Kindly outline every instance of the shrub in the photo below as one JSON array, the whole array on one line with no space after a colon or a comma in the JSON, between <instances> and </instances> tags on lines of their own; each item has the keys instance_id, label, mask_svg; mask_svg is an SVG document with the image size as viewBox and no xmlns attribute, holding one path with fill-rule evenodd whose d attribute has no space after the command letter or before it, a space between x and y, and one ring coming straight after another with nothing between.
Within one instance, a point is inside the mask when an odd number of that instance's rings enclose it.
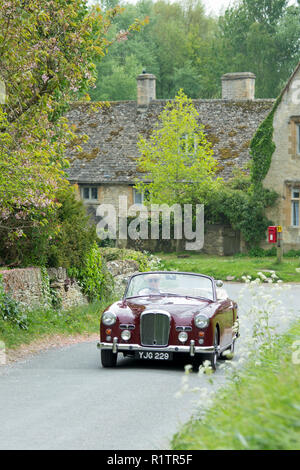
<instances>
[{"instance_id":1,"label":"shrub","mask_svg":"<svg viewBox=\"0 0 300 470\"><path fill-rule=\"evenodd\" d=\"M70 190L59 195L58 199L62 206L57 211L55 224L58 228L56 236L50 240L48 254L47 265L53 267L63 266L67 268L72 267L83 267L84 262L96 239L96 232L95 227L91 222L84 205L81 201L77 200L74 189L70 187Z\"/></svg>"},{"instance_id":2,"label":"shrub","mask_svg":"<svg viewBox=\"0 0 300 470\"><path fill-rule=\"evenodd\" d=\"M101 300L110 295L113 289L113 279L110 273L107 271L103 257L99 248L95 242L84 260L83 266L79 268L75 267L69 268L68 272L69 276L77 279L84 293L88 297L89 301Z\"/></svg>"},{"instance_id":3,"label":"shrub","mask_svg":"<svg viewBox=\"0 0 300 470\"><path fill-rule=\"evenodd\" d=\"M2 258L4 264L15 266L41 266L56 267L63 266L67 268L71 266L81 267L88 252L96 239L96 232L95 227L91 222L84 205L81 201L77 200L75 191L73 187L69 186L65 191L60 191L57 195L57 201L60 205L45 223L37 226L24 229L24 236L18 239L13 239L8 243L3 235L0 239L0 259Z\"/></svg>"},{"instance_id":4,"label":"shrub","mask_svg":"<svg viewBox=\"0 0 300 470\"><path fill-rule=\"evenodd\" d=\"M286 253L283 255L286 257L299 257L300 255L300 250L292 250L294 249L290 250Z\"/></svg>"}]
</instances>

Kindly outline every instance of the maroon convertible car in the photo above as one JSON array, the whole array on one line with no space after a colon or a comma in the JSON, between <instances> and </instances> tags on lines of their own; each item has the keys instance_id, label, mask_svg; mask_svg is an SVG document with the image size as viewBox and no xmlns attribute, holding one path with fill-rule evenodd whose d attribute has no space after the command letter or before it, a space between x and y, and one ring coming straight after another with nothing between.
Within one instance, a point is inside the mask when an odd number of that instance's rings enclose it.
<instances>
[{"instance_id":1,"label":"maroon convertible car","mask_svg":"<svg viewBox=\"0 0 300 470\"><path fill-rule=\"evenodd\" d=\"M232 357L235 341L238 336L238 323L237 304L228 298L222 282L201 274L178 272L163 272L139 273L131 276L128 282L123 299L112 304L102 313L100 329L100 342L97 347L101 350L101 359L103 367L112 367L116 365L118 353L122 353L126 356L132 356L137 359L165 361L172 360L175 354L185 354L190 357L190 361L196 363L208 359L215 370L218 357L227 356Z\"/></svg>"}]
</instances>

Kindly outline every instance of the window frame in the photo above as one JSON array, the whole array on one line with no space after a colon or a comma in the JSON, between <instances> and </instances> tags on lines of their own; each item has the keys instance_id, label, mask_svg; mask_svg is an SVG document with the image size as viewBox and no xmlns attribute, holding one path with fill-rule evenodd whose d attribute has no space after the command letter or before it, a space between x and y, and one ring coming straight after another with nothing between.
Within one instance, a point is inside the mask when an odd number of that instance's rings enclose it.
<instances>
[{"instance_id":1,"label":"window frame","mask_svg":"<svg viewBox=\"0 0 300 470\"><path fill-rule=\"evenodd\" d=\"M93 202L98 201L98 186L93 186L83 185L85 186L81 186L81 197L83 201L88 201ZM87 188L89 191L89 196L87 199L84 195L84 193ZM93 198L92 196L93 190L96 190L97 192L97 198Z\"/></svg>"},{"instance_id":2,"label":"window frame","mask_svg":"<svg viewBox=\"0 0 300 470\"><path fill-rule=\"evenodd\" d=\"M299 222L300 202L300 187L292 187L291 190L291 226L295 228L299 228L300 227ZM295 213L294 208L296 204L298 205L298 209L296 217L297 220L294 219ZM294 193L298 192L298 197L296 197L295 198ZM294 223L296 220L297 224Z\"/></svg>"},{"instance_id":3,"label":"window frame","mask_svg":"<svg viewBox=\"0 0 300 470\"><path fill-rule=\"evenodd\" d=\"M143 205L144 203L145 198L144 191L141 192L137 190L137 189L133 187L132 190L133 188L133 204L136 205ZM141 202L136 202L135 199L136 194L142 195L141 196Z\"/></svg>"}]
</instances>

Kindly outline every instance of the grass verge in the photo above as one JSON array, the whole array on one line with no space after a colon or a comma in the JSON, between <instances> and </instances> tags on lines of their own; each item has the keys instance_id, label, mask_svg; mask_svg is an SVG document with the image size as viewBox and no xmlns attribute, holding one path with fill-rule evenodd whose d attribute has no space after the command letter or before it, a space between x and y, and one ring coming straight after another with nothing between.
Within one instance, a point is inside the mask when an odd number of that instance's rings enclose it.
<instances>
[{"instance_id":1,"label":"grass verge","mask_svg":"<svg viewBox=\"0 0 300 470\"><path fill-rule=\"evenodd\" d=\"M173 437L171 449L182 450L205 449L210 450L228 449L233 450L300 450L300 364L293 363L292 358L294 352L293 343L300 339L300 321L288 333L283 335L273 348L265 350L262 355L260 365L251 362L243 371L239 380L219 391L212 406L200 421L195 417L184 426L182 430Z\"/></svg>"},{"instance_id":2,"label":"grass verge","mask_svg":"<svg viewBox=\"0 0 300 470\"><path fill-rule=\"evenodd\" d=\"M57 311L49 309L39 309L28 312L26 321L27 329L22 329L16 324L10 321L5 321L0 318L0 340L4 342L7 348L16 348L22 344L27 344L44 336L59 334L74 335L84 333L95 333L99 331L99 325L100 315L107 305L113 301L107 300L108 301L97 302L84 306L77 307L66 311Z\"/></svg>"},{"instance_id":3,"label":"grass verge","mask_svg":"<svg viewBox=\"0 0 300 470\"><path fill-rule=\"evenodd\" d=\"M188 258L178 258L176 254L171 254L157 253L156 255L160 257L166 270L179 270L189 272L196 272L212 276L217 279L226 280L226 276L234 276L236 280L241 280L242 276L250 275L255 278L258 272L266 270L269 271L275 271L278 277L285 282L300 282L300 272L295 271L300 267L300 262L299 257L289 258L284 258L281 264L277 263L276 258L272 257L256 258L232 256L221 257L194 253L181 253Z\"/></svg>"}]
</instances>

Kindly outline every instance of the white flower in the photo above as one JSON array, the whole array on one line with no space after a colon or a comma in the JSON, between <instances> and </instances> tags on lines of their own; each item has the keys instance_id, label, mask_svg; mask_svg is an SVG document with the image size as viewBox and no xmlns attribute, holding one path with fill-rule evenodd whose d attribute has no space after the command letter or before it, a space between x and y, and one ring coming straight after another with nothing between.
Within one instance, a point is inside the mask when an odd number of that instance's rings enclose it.
<instances>
[{"instance_id":1,"label":"white flower","mask_svg":"<svg viewBox=\"0 0 300 470\"><path fill-rule=\"evenodd\" d=\"M187 375L188 375L193 367L191 364L188 364L184 366L186 376Z\"/></svg>"}]
</instances>

